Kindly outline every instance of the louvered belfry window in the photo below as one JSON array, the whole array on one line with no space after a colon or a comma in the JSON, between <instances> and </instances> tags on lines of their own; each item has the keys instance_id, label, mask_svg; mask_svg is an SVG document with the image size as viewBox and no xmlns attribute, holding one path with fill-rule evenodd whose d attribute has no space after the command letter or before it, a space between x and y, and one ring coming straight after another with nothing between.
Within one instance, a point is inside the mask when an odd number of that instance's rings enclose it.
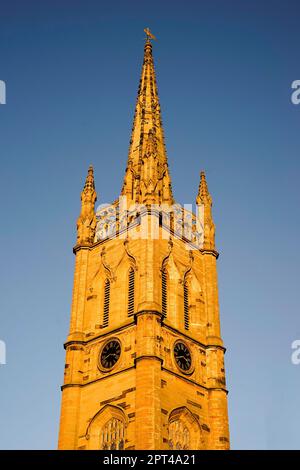
<instances>
[{"instance_id":1,"label":"louvered belfry window","mask_svg":"<svg viewBox=\"0 0 300 470\"><path fill-rule=\"evenodd\" d=\"M129 272L128 281L128 316L130 316L134 314L134 304L135 276L135 272L133 268L130 268Z\"/></svg>"},{"instance_id":2,"label":"louvered belfry window","mask_svg":"<svg viewBox=\"0 0 300 470\"><path fill-rule=\"evenodd\" d=\"M165 318L166 318L167 314L167 273L166 269L163 269L162 272L162 313Z\"/></svg>"},{"instance_id":3,"label":"louvered belfry window","mask_svg":"<svg viewBox=\"0 0 300 470\"><path fill-rule=\"evenodd\" d=\"M107 327L109 324L109 319L110 299L110 283L109 279L106 279L104 286L104 299L103 318L103 327Z\"/></svg>"},{"instance_id":4,"label":"louvered belfry window","mask_svg":"<svg viewBox=\"0 0 300 470\"><path fill-rule=\"evenodd\" d=\"M189 328L189 291L187 283L185 281L184 286L184 327L187 331Z\"/></svg>"}]
</instances>

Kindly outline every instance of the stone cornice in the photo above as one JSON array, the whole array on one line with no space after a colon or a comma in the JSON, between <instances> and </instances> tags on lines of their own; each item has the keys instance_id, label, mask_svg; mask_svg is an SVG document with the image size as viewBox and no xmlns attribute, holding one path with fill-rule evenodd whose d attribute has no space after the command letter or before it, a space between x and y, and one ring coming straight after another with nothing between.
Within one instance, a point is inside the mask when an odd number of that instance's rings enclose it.
<instances>
[{"instance_id":1,"label":"stone cornice","mask_svg":"<svg viewBox=\"0 0 300 470\"><path fill-rule=\"evenodd\" d=\"M215 250L211 249L200 249L199 251L203 254L208 254L214 256L217 260L219 256L219 252Z\"/></svg>"},{"instance_id":2,"label":"stone cornice","mask_svg":"<svg viewBox=\"0 0 300 470\"><path fill-rule=\"evenodd\" d=\"M96 379L88 381L85 383L68 383L64 384L61 386L61 390L64 390L65 388L76 387L82 388L108 378L110 378L118 374L128 371L132 369L135 369L135 365L123 369L114 371L110 371L108 375L105 375Z\"/></svg>"},{"instance_id":3,"label":"stone cornice","mask_svg":"<svg viewBox=\"0 0 300 470\"><path fill-rule=\"evenodd\" d=\"M78 251L83 250L88 250L90 251L93 246L94 245L83 245L79 244L81 245L75 245L73 248L73 252L75 255Z\"/></svg>"},{"instance_id":4,"label":"stone cornice","mask_svg":"<svg viewBox=\"0 0 300 470\"><path fill-rule=\"evenodd\" d=\"M177 377L188 382L209 392L211 391L215 391L217 390L225 392L227 394L228 394L228 390L224 388L220 387L208 387L201 384L200 384L194 380L187 376L182 375L174 371L163 366L162 365L162 370L166 372L176 376Z\"/></svg>"},{"instance_id":5,"label":"stone cornice","mask_svg":"<svg viewBox=\"0 0 300 470\"><path fill-rule=\"evenodd\" d=\"M180 330L177 329L168 324L163 322L162 327L163 327L171 331L177 335L183 336L184 337L188 340L192 341L193 342L204 349L216 348L221 350L225 353L226 352L226 348L225 347L218 344L206 344L202 343L193 337Z\"/></svg>"},{"instance_id":6,"label":"stone cornice","mask_svg":"<svg viewBox=\"0 0 300 470\"><path fill-rule=\"evenodd\" d=\"M158 356L152 355L142 355L134 359L134 363L136 366L136 363L140 361L145 359L156 360L163 364L163 359Z\"/></svg>"},{"instance_id":7,"label":"stone cornice","mask_svg":"<svg viewBox=\"0 0 300 470\"><path fill-rule=\"evenodd\" d=\"M86 345L95 341L101 338L104 338L122 331L128 328L135 327L136 325L136 319L138 316L150 314L158 316L162 319L162 327L167 329L171 331L177 335L179 335L196 344L206 350L209 349L214 348L222 350L225 354L226 348L219 344L215 344L211 343L209 344L205 344L199 341L190 335L168 324L163 321L163 314L156 310L149 310L145 309L138 312L133 316L131 321L124 324L117 328L110 329L109 331L105 331L105 333L98 334L89 338L82 340L69 340L64 343L64 347L65 349L69 346L77 344L82 345Z\"/></svg>"},{"instance_id":8,"label":"stone cornice","mask_svg":"<svg viewBox=\"0 0 300 470\"><path fill-rule=\"evenodd\" d=\"M61 386L61 390L64 390L66 388L77 387L82 388L87 386L112 377L118 374L129 371L136 368L136 361L144 359L153 359L157 360L162 364L163 360L157 356L142 356L134 360L134 365L120 370L112 371L108 374L93 380L88 381L85 383L66 383ZM162 365L161 368L161 370L171 374L202 389L208 392L213 391L222 391L228 394L228 390L226 388L218 387L208 387L199 383L187 376L182 375L177 372L167 368Z\"/></svg>"},{"instance_id":9,"label":"stone cornice","mask_svg":"<svg viewBox=\"0 0 300 470\"><path fill-rule=\"evenodd\" d=\"M136 319L138 316L147 315L155 315L161 318L161 319L163 318L163 314L160 311L148 309L144 309L135 313L134 316Z\"/></svg>"},{"instance_id":10,"label":"stone cornice","mask_svg":"<svg viewBox=\"0 0 300 470\"><path fill-rule=\"evenodd\" d=\"M133 319L129 322L126 322L126 323L117 328L110 329L109 331L105 331L105 333L98 334L87 339L81 340L69 340L64 343L64 347L65 349L69 346L75 344L87 345L88 344L101 338L105 338L106 337L124 330L128 328L136 326L135 325L135 323Z\"/></svg>"}]
</instances>

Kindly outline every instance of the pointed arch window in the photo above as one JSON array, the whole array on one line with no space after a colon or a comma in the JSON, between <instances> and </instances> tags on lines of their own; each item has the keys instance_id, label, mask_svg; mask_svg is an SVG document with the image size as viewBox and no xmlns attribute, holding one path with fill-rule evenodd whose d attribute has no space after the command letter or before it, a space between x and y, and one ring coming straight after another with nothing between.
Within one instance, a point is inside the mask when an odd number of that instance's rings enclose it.
<instances>
[{"instance_id":1,"label":"pointed arch window","mask_svg":"<svg viewBox=\"0 0 300 470\"><path fill-rule=\"evenodd\" d=\"M188 429L185 424L179 419L172 421L169 425L169 439L168 441L169 445L169 449L184 450L188 450L190 446L190 433Z\"/></svg>"},{"instance_id":2,"label":"pointed arch window","mask_svg":"<svg viewBox=\"0 0 300 470\"><path fill-rule=\"evenodd\" d=\"M189 290L188 286L187 281L185 281L184 286L184 327L187 331L189 328Z\"/></svg>"},{"instance_id":3,"label":"pointed arch window","mask_svg":"<svg viewBox=\"0 0 300 470\"><path fill-rule=\"evenodd\" d=\"M165 267L162 271L162 279L161 277L162 283L162 313L165 319L167 316L167 296L168 280L168 276L166 268Z\"/></svg>"},{"instance_id":4,"label":"pointed arch window","mask_svg":"<svg viewBox=\"0 0 300 470\"><path fill-rule=\"evenodd\" d=\"M193 450L205 448L205 443L203 439L202 430L198 416L193 414L188 408L184 407L176 408L170 413L168 421L168 445L169 449L184 450L193 449Z\"/></svg>"},{"instance_id":5,"label":"pointed arch window","mask_svg":"<svg viewBox=\"0 0 300 470\"><path fill-rule=\"evenodd\" d=\"M124 450L124 443L125 429L124 422L116 418L111 418L105 425L101 430L100 443L100 448L103 450Z\"/></svg>"},{"instance_id":6,"label":"pointed arch window","mask_svg":"<svg viewBox=\"0 0 300 470\"><path fill-rule=\"evenodd\" d=\"M106 279L104 285L104 296L103 315L103 325L102 323L103 328L108 326L109 324L109 320L110 300L110 280L108 279Z\"/></svg>"},{"instance_id":7,"label":"pointed arch window","mask_svg":"<svg viewBox=\"0 0 300 470\"><path fill-rule=\"evenodd\" d=\"M134 307L135 287L135 272L133 268L132 267L129 269L128 280L128 316L130 316L134 314Z\"/></svg>"},{"instance_id":8,"label":"pointed arch window","mask_svg":"<svg viewBox=\"0 0 300 470\"><path fill-rule=\"evenodd\" d=\"M86 448L90 450L114 450L112 449L120 450L124 450L126 439L126 429L128 424L127 417L121 408L110 405L106 405L99 411L98 411L90 421L86 433Z\"/></svg>"}]
</instances>

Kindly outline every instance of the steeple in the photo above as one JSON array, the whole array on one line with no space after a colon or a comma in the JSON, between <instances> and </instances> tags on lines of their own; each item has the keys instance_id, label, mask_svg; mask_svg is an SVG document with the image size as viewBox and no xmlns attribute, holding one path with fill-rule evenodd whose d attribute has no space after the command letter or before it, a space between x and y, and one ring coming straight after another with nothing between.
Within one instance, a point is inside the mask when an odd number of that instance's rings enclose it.
<instances>
[{"instance_id":1,"label":"steeple","mask_svg":"<svg viewBox=\"0 0 300 470\"><path fill-rule=\"evenodd\" d=\"M89 245L93 243L95 235L96 222L96 218L94 208L95 203L97 199L97 195L95 189L93 168L94 167L90 166L83 190L81 194L81 212L79 217L77 221L77 245Z\"/></svg>"},{"instance_id":2,"label":"steeple","mask_svg":"<svg viewBox=\"0 0 300 470\"><path fill-rule=\"evenodd\" d=\"M212 199L208 189L208 187L204 171L201 171L200 176L200 181L196 203L198 207L198 213L201 213L202 213L203 217L204 235L204 249L215 249L215 227L212 216ZM202 212L199 210L201 205L203 209Z\"/></svg>"},{"instance_id":3,"label":"steeple","mask_svg":"<svg viewBox=\"0 0 300 470\"><path fill-rule=\"evenodd\" d=\"M127 166L121 195L126 195L128 204L136 203L145 204L151 203L162 204L160 203L172 204L173 200L172 191L167 159L158 93L153 59L151 39L155 37L150 33L149 29L145 29L147 36L144 48L144 57L141 76L136 103L133 125L130 142Z\"/></svg>"},{"instance_id":4,"label":"steeple","mask_svg":"<svg viewBox=\"0 0 300 470\"><path fill-rule=\"evenodd\" d=\"M111 204L103 204L95 211L96 194L93 170L90 166L81 196L81 211L77 224L77 244L73 249L75 256L74 280L69 334L65 344L66 356L62 392L59 449L64 450L155 451L229 449L229 433L223 344L220 329L216 259L218 255L214 248L214 225L211 212L212 201L203 171L196 200L199 218L186 205L174 204L172 195L152 54L153 36L147 28L144 58L122 196Z\"/></svg>"}]
</instances>

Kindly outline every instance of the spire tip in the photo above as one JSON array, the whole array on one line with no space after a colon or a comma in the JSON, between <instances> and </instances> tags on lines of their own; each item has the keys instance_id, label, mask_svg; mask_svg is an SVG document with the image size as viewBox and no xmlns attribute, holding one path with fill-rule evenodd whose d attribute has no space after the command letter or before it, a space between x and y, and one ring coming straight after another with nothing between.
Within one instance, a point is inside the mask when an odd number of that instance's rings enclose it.
<instances>
[{"instance_id":1,"label":"spire tip","mask_svg":"<svg viewBox=\"0 0 300 470\"><path fill-rule=\"evenodd\" d=\"M156 40L156 38L150 31L149 27L145 28L144 27L144 31L146 34L146 39L145 37L146 44L151 44L151 40Z\"/></svg>"}]
</instances>

